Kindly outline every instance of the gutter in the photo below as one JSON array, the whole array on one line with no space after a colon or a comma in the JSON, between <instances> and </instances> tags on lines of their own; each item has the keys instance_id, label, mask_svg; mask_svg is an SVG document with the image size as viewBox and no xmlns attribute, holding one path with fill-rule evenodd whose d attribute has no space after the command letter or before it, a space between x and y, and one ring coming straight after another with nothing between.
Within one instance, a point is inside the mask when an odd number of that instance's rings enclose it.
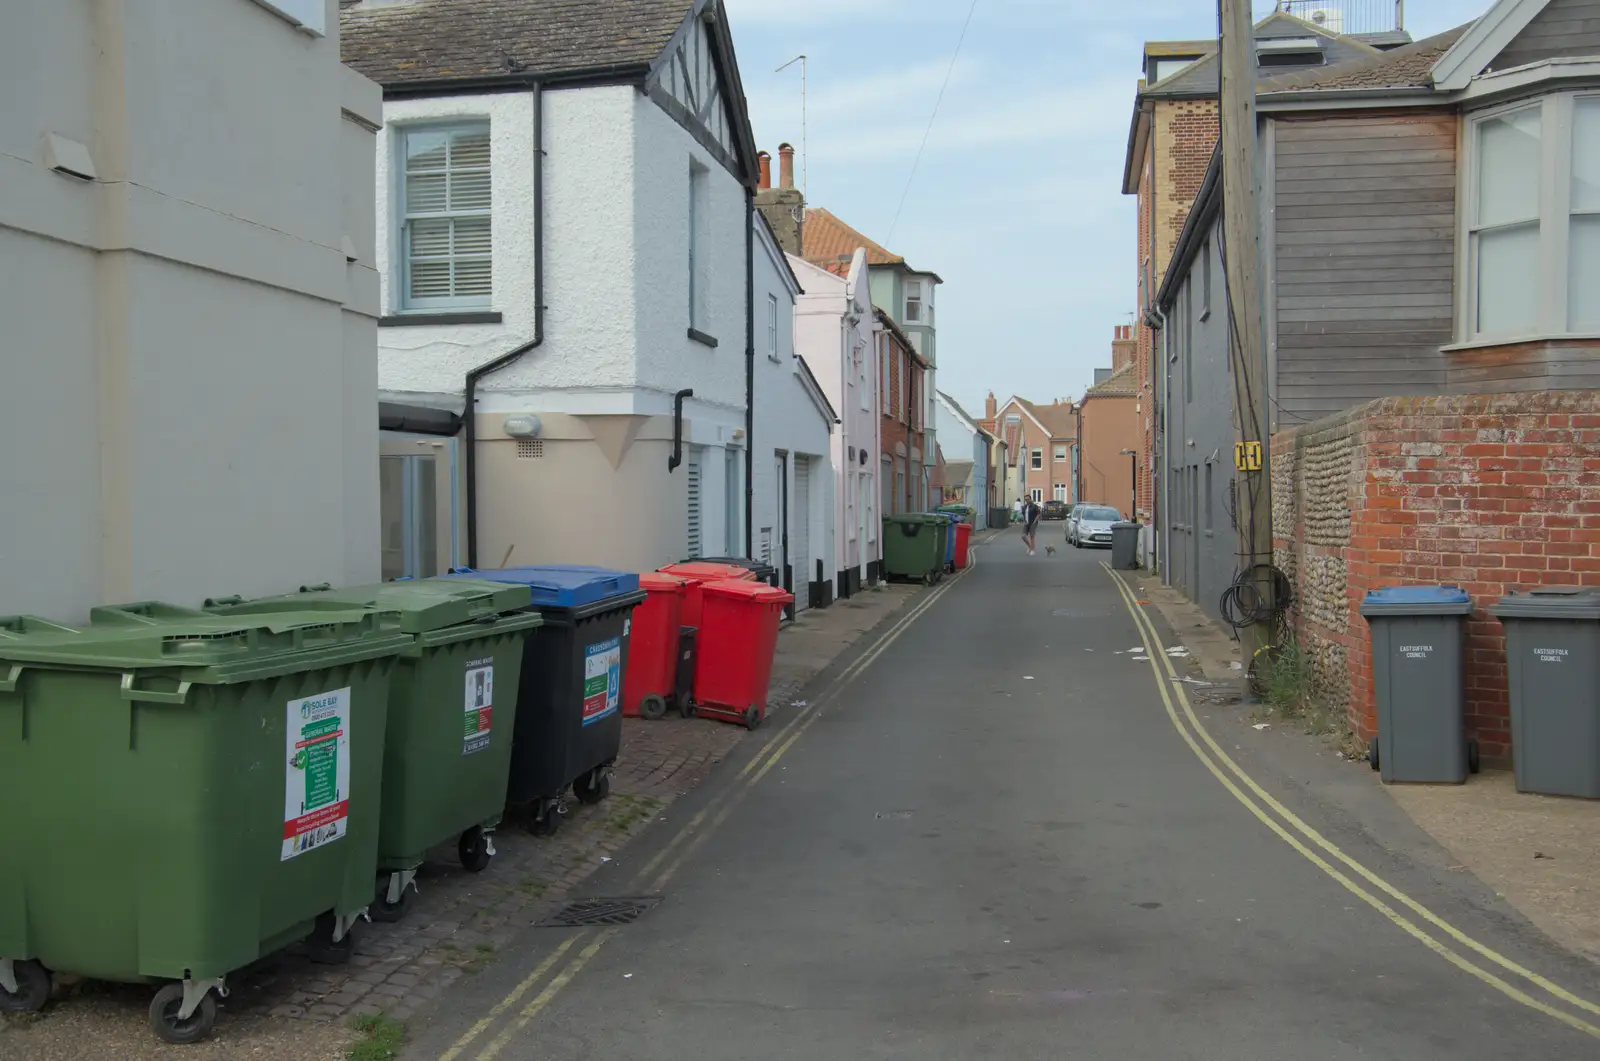
<instances>
[{"instance_id":1,"label":"gutter","mask_svg":"<svg viewBox=\"0 0 1600 1061\"><path fill-rule=\"evenodd\" d=\"M543 344L545 315L544 282L545 277L543 175L545 153L542 137L542 83L535 81L529 85L534 96L533 139L535 147L533 179L535 279L534 286L535 317L533 339L469 371L465 378L464 393L466 517L467 567L478 568L477 543L477 516L478 512L476 403L478 383L481 379L510 365Z\"/></svg>"},{"instance_id":2,"label":"gutter","mask_svg":"<svg viewBox=\"0 0 1600 1061\"><path fill-rule=\"evenodd\" d=\"M1170 445L1168 426L1165 421L1168 393L1170 357L1170 334L1167 324L1167 317L1157 304L1153 304L1146 316L1145 324L1160 329L1162 367L1160 375L1160 394L1155 421L1159 430L1159 488L1153 491L1152 506L1153 539L1157 569L1163 585L1170 585L1171 573L1164 563L1165 549L1161 519L1164 507L1163 503L1169 489Z\"/></svg>"},{"instance_id":3,"label":"gutter","mask_svg":"<svg viewBox=\"0 0 1600 1061\"><path fill-rule=\"evenodd\" d=\"M609 85L641 83L649 73L649 64L634 62L553 70L539 73L512 73L453 78L438 78L383 85L383 99L391 99L529 91L538 92L547 87L592 87Z\"/></svg>"}]
</instances>

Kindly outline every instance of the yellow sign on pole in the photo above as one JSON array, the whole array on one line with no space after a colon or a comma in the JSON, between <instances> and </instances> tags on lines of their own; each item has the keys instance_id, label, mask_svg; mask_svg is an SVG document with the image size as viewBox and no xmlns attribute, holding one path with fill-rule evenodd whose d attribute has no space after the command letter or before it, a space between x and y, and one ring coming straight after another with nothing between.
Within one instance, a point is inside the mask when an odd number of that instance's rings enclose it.
<instances>
[{"instance_id":1,"label":"yellow sign on pole","mask_svg":"<svg viewBox=\"0 0 1600 1061\"><path fill-rule=\"evenodd\" d=\"M1235 458L1237 471L1255 472L1262 470L1262 444L1258 441L1235 443Z\"/></svg>"}]
</instances>

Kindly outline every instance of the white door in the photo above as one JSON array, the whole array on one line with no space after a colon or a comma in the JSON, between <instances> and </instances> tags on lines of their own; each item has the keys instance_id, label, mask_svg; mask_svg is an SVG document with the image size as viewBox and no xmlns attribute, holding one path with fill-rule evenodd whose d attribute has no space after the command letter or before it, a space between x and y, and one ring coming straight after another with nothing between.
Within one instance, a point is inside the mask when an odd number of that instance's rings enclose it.
<instances>
[{"instance_id":1,"label":"white door","mask_svg":"<svg viewBox=\"0 0 1600 1061\"><path fill-rule=\"evenodd\" d=\"M702 472L701 453L698 446L690 449L685 465L687 473L687 553L689 557L696 558L703 555L702 510Z\"/></svg>"},{"instance_id":2,"label":"white door","mask_svg":"<svg viewBox=\"0 0 1600 1061\"><path fill-rule=\"evenodd\" d=\"M791 550L793 557L795 608L797 612L809 608L809 585L815 574L809 547L810 513L810 480L811 458L796 455L794 473L794 501L791 519Z\"/></svg>"}]
</instances>

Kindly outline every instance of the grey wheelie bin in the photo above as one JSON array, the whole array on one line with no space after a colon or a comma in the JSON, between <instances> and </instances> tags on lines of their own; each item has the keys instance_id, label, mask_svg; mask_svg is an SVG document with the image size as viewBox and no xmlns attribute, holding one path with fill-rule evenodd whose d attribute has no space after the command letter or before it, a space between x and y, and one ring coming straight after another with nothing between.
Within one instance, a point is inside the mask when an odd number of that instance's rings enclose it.
<instances>
[{"instance_id":1,"label":"grey wheelie bin","mask_svg":"<svg viewBox=\"0 0 1600 1061\"><path fill-rule=\"evenodd\" d=\"M235 599L207 601L207 609L230 615L270 614L276 610L345 609L391 613L414 642L401 656L391 687L383 775L376 900L370 912L374 920L399 921L409 909L416 875L430 849L453 840L461 866L472 873L486 869L494 853L492 834L502 818L514 736L515 711L526 641L542 623L541 615L526 610L532 601L529 587L489 581L404 580L350 588L306 587L299 594L242 602Z\"/></svg>"},{"instance_id":2,"label":"grey wheelie bin","mask_svg":"<svg viewBox=\"0 0 1600 1061\"><path fill-rule=\"evenodd\" d=\"M1524 792L1600 799L1600 591L1575 587L1546 587L1504 597L1490 610L1502 622L1506 637L1516 789Z\"/></svg>"},{"instance_id":3,"label":"grey wheelie bin","mask_svg":"<svg viewBox=\"0 0 1600 1061\"><path fill-rule=\"evenodd\" d=\"M1111 564L1113 568L1121 570L1138 568L1138 546L1141 525L1135 522L1121 521L1112 525L1112 555Z\"/></svg>"},{"instance_id":4,"label":"grey wheelie bin","mask_svg":"<svg viewBox=\"0 0 1600 1061\"><path fill-rule=\"evenodd\" d=\"M48 999L51 971L105 980L161 983L149 1010L151 1027L168 1042L193 1043L210 1032L227 975L288 944L311 935L313 958L348 958L351 926L372 903L378 843L382 764L391 676L412 639L379 614L358 610L283 611L273 615L220 616L155 602L94 609L87 627L72 628L29 617L0 618L0 805L0 843L9 856L0 859L0 1013L38 1009Z\"/></svg>"},{"instance_id":5,"label":"grey wheelie bin","mask_svg":"<svg viewBox=\"0 0 1600 1061\"><path fill-rule=\"evenodd\" d=\"M1468 742L1465 732L1464 646L1466 621L1473 609L1471 598L1455 586L1401 586L1369 591L1359 610L1370 626L1378 731L1370 750L1370 762L1385 783L1461 783L1479 767L1476 742Z\"/></svg>"}]
</instances>

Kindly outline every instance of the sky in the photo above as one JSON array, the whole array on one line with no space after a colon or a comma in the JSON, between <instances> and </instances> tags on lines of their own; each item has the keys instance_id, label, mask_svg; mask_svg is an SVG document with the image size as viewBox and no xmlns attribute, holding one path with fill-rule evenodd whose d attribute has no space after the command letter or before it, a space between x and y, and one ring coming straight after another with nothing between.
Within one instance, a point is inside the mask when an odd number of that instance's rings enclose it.
<instances>
[{"instance_id":1,"label":"sky","mask_svg":"<svg viewBox=\"0 0 1600 1061\"><path fill-rule=\"evenodd\" d=\"M864 0L725 0L758 146L776 155L779 142L802 143L800 64L778 73L775 68L802 53L807 56L807 199L944 281L937 294L938 386L979 417L988 391L1040 401L1080 396L1098 366L1109 366L1113 327L1131 321L1136 295L1134 198L1119 193L1126 143L1144 40L1215 37L1215 0L976 0ZM1405 28L1418 40L1478 17L1491 0L1405 0ZM919 164L912 169L946 70L950 81ZM954 67L950 62L970 8L972 19ZM1255 0L1258 18L1270 12L1271 0Z\"/></svg>"}]
</instances>

